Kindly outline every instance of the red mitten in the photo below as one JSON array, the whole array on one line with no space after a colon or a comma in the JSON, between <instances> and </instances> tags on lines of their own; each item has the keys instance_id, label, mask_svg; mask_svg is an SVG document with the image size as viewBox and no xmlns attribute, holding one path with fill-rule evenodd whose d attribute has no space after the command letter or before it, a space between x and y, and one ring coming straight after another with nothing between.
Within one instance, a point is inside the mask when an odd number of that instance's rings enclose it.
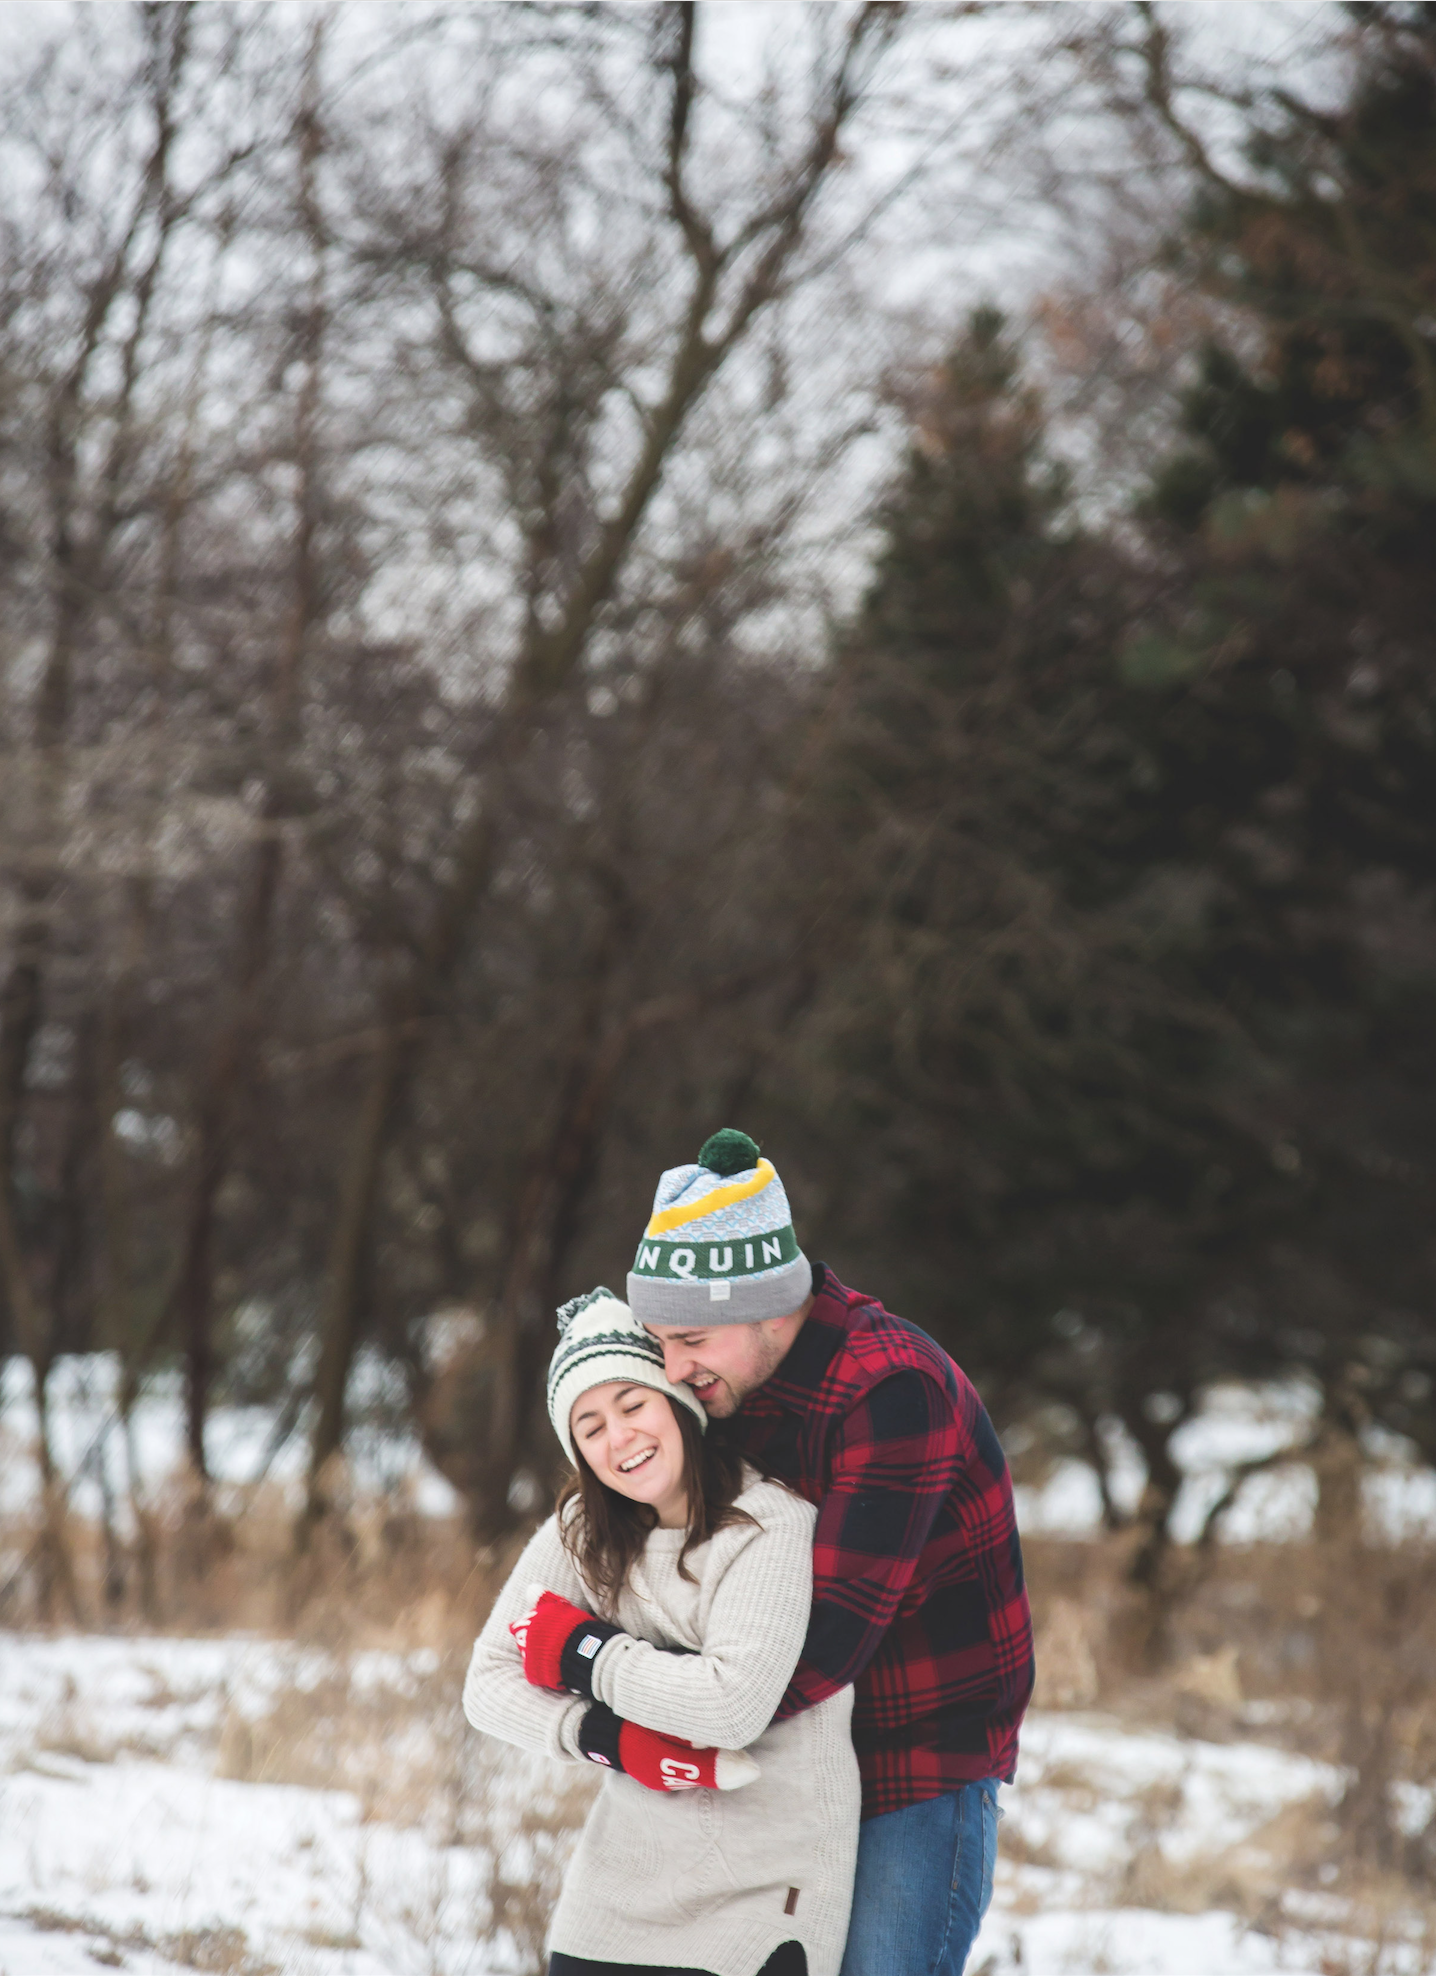
<instances>
[{"instance_id":1,"label":"red mitten","mask_svg":"<svg viewBox=\"0 0 1436 1976\"><path fill-rule=\"evenodd\" d=\"M592 1664L600 1648L621 1629L590 1614L539 1585L528 1587L528 1609L509 1629L521 1651L526 1679L533 1685L549 1689L570 1691L592 1700Z\"/></svg>"},{"instance_id":2,"label":"red mitten","mask_svg":"<svg viewBox=\"0 0 1436 1976\"><path fill-rule=\"evenodd\" d=\"M652 1790L677 1791L702 1788L726 1790L739 1788L761 1775L759 1766L746 1752L694 1747L691 1743L621 1720L603 1705L595 1705L585 1716L579 1735L580 1747L589 1760L620 1771Z\"/></svg>"}]
</instances>

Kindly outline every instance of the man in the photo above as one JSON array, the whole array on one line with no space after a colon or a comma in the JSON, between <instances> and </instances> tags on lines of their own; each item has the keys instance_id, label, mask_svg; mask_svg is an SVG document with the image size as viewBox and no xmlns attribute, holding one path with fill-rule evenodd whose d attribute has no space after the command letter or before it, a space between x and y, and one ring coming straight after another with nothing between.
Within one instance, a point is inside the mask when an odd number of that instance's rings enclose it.
<instances>
[{"instance_id":1,"label":"man","mask_svg":"<svg viewBox=\"0 0 1436 1976\"><path fill-rule=\"evenodd\" d=\"M689 1385L711 1419L730 1420L744 1450L815 1504L814 1601L805 1649L777 1717L810 1707L849 1682L855 1683L854 1734L864 1798L853 1911L842 1976L960 1976L990 1897L996 1846L997 1785L1014 1777L1018 1732L1033 1682L1032 1634L1009 1473L993 1427L971 1383L929 1336L809 1263L797 1243L779 1175L747 1135L725 1128L704 1144L697 1163L665 1172L627 1284L631 1309L663 1346L668 1378Z\"/></svg>"}]
</instances>

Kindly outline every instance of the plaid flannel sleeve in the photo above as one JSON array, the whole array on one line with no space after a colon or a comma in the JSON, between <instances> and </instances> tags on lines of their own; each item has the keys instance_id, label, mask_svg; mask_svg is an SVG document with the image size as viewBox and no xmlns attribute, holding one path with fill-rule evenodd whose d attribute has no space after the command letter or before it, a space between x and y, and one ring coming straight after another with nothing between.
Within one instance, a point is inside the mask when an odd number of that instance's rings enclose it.
<instances>
[{"instance_id":1,"label":"plaid flannel sleeve","mask_svg":"<svg viewBox=\"0 0 1436 1976\"><path fill-rule=\"evenodd\" d=\"M929 1375L911 1369L898 1371L875 1386L845 1418L838 1433L830 1482L819 1508L813 1551L814 1586L811 1618L802 1656L774 1718L780 1721L823 1700L857 1678L871 1660L896 1615L935 1520L963 1462L962 1431L949 1395Z\"/></svg>"}]
</instances>

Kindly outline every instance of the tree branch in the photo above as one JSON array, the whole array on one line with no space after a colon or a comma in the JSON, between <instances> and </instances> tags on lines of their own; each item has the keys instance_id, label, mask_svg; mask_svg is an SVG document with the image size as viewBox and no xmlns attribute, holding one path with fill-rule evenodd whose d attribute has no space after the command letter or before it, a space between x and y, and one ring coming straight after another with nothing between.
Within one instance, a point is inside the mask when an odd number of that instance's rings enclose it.
<instances>
[{"instance_id":1,"label":"tree branch","mask_svg":"<svg viewBox=\"0 0 1436 1976\"><path fill-rule=\"evenodd\" d=\"M1152 0L1138 0L1136 12L1147 23L1147 34L1139 50L1146 74L1145 99L1167 129L1177 140L1189 163L1207 179L1235 198L1245 197L1243 190L1216 166L1203 140L1180 116L1173 101L1173 85L1170 67L1170 34L1159 19Z\"/></svg>"}]
</instances>

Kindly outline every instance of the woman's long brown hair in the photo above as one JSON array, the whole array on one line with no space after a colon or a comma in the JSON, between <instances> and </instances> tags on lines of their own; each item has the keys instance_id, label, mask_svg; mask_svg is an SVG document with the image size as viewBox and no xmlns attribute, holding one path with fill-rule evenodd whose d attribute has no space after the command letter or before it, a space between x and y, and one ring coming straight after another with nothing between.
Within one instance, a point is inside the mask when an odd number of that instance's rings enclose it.
<instances>
[{"instance_id":1,"label":"woman's long brown hair","mask_svg":"<svg viewBox=\"0 0 1436 1976\"><path fill-rule=\"evenodd\" d=\"M610 1616L658 1517L652 1506L629 1499L599 1481L579 1449L575 1448L575 1474L561 1486L557 1507L561 1538L576 1568ZM689 1508L689 1523L679 1558L679 1575L694 1582L686 1563L689 1552L723 1527L756 1521L734 1503L743 1486L743 1458L737 1446L712 1424L706 1434L688 1409L665 1395L678 1423L683 1443L683 1480Z\"/></svg>"}]
</instances>

